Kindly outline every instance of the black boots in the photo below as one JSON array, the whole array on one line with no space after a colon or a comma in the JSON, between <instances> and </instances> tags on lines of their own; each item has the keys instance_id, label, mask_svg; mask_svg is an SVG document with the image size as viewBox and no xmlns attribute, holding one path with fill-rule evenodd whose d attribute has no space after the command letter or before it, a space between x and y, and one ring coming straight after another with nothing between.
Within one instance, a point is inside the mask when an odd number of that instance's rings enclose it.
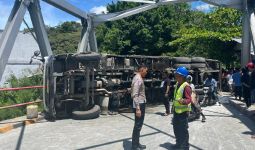
<instances>
[{"instance_id":1,"label":"black boots","mask_svg":"<svg viewBox=\"0 0 255 150\"><path fill-rule=\"evenodd\" d=\"M132 150L141 150L146 149L146 145L139 144L138 146L132 146Z\"/></svg>"}]
</instances>

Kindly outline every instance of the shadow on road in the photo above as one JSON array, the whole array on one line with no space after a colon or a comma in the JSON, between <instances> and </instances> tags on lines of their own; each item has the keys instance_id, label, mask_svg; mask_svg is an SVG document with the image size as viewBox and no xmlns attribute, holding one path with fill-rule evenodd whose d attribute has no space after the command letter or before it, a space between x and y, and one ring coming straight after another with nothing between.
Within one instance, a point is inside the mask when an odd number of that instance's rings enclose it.
<instances>
[{"instance_id":1,"label":"shadow on road","mask_svg":"<svg viewBox=\"0 0 255 150\"><path fill-rule=\"evenodd\" d=\"M223 106L232 113L234 117L240 120L242 124L243 123L247 128L249 128L250 131L243 132L242 134L248 134L253 135L255 133L255 129L254 122L237 110L233 106L226 104L223 105Z\"/></svg>"},{"instance_id":2,"label":"shadow on road","mask_svg":"<svg viewBox=\"0 0 255 150\"><path fill-rule=\"evenodd\" d=\"M174 144L167 142L168 143L160 144L160 147L164 148L168 150L172 150L172 148Z\"/></svg>"},{"instance_id":3,"label":"shadow on road","mask_svg":"<svg viewBox=\"0 0 255 150\"><path fill-rule=\"evenodd\" d=\"M133 138L129 137L131 138L126 138L117 140L104 143L99 144L86 147L77 149L77 150L81 150L96 149L99 147L112 144L120 142L123 142L123 149L126 150L130 150L132 146L131 139ZM165 132L150 125L146 124L143 125L146 126L154 130L155 130L155 132L147 134L141 135L141 137L150 136L156 134L162 133L171 137L172 138L176 138L172 135L169 135L171 134ZM161 144L160 146L165 148L167 149L171 149L172 144L170 143L163 143L165 144ZM129 119L134 121L134 119L124 114L119 114L122 116ZM202 149L192 144L189 145L195 149L200 150L202 150Z\"/></svg>"},{"instance_id":4,"label":"shadow on road","mask_svg":"<svg viewBox=\"0 0 255 150\"><path fill-rule=\"evenodd\" d=\"M254 133L250 131L244 131L246 132L242 132L242 134L251 135L255 134Z\"/></svg>"},{"instance_id":5,"label":"shadow on road","mask_svg":"<svg viewBox=\"0 0 255 150\"><path fill-rule=\"evenodd\" d=\"M162 116L164 116L165 113L159 112L158 112L154 113L154 114Z\"/></svg>"},{"instance_id":6,"label":"shadow on road","mask_svg":"<svg viewBox=\"0 0 255 150\"><path fill-rule=\"evenodd\" d=\"M127 148L131 148L131 138L123 138L125 139L121 139L113 141L100 144L90 146L78 149L76 150L84 150L91 149L95 149L99 147L112 144L120 142L123 142L123 146L124 150L130 150ZM154 133L145 134L140 137L143 137L148 136L160 133L158 132L152 132Z\"/></svg>"},{"instance_id":7,"label":"shadow on road","mask_svg":"<svg viewBox=\"0 0 255 150\"><path fill-rule=\"evenodd\" d=\"M18 140L15 150L20 150L20 149L22 142L24 134L25 129L25 125L23 125L21 129L21 130Z\"/></svg>"},{"instance_id":8,"label":"shadow on road","mask_svg":"<svg viewBox=\"0 0 255 150\"><path fill-rule=\"evenodd\" d=\"M144 126L146 126L160 133L162 133L171 137L172 138L176 138L172 135L170 135L170 134L163 131L159 129L145 123L144 122ZM190 144L190 146L198 150L202 150L202 149L192 144ZM134 119L130 117L123 114L119 114L131 120L135 120Z\"/></svg>"}]
</instances>

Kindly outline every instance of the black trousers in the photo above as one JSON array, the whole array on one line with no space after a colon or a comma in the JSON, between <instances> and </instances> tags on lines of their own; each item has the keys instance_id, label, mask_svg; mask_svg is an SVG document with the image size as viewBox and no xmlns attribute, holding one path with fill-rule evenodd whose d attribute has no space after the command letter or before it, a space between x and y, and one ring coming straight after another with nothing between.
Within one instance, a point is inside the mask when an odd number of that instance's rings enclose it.
<instances>
[{"instance_id":1,"label":"black trousers","mask_svg":"<svg viewBox=\"0 0 255 150\"><path fill-rule=\"evenodd\" d=\"M188 114L189 116L188 112L183 112L185 113L178 114L175 112L174 111L173 123L173 127L176 140L176 145L182 149L187 150L189 149L189 140L188 123Z\"/></svg>"},{"instance_id":2,"label":"black trousers","mask_svg":"<svg viewBox=\"0 0 255 150\"><path fill-rule=\"evenodd\" d=\"M240 86L235 86L234 91L235 93L235 97L239 97L239 99L241 99L241 95L242 87Z\"/></svg>"},{"instance_id":3,"label":"black trousers","mask_svg":"<svg viewBox=\"0 0 255 150\"><path fill-rule=\"evenodd\" d=\"M168 97L164 97L163 99L165 108L166 109L166 113L168 113L169 115L170 111L170 105L169 98Z\"/></svg>"},{"instance_id":4,"label":"black trousers","mask_svg":"<svg viewBox=\"0 0 255 150\"><path fill-rule=\"evenodd\" d=\"M250 107L251 105L251 97L250 94L251 96L250 89L244 86L243 87L243 97L247 107Z\"/></svg>"},{"instance_id":5,"label":"black trousers","mask_svg":"<svg viewBox=\"0 0 255 150\"><path fill-rule=\"evenodd\" d=\"M142 128L144 120L145 114L145 103L141 103L143 104L140 104L141 116L139 119L136 115L136 109L133 109L135 117L135 122L132 135L132 147L138 147L138 146L140 142L139 140L140 136L140 132Z\"/></svg>"}]
</instances>

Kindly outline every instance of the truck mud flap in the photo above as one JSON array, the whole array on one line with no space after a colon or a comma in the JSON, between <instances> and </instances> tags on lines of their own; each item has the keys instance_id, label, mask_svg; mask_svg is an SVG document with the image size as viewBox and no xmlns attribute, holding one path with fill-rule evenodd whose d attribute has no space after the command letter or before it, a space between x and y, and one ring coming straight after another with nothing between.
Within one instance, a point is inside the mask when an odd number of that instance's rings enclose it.
<instances>
[{"instance_id":1,"label":"truck mud flap","mask_svg":"<svg viewBox=\"0 0 255 150\"><path fill-rule=\"evenodd\" d=\"M94 119L99 117L101 111L99 106L97 105L95 105L92 109L85 111L73 111L72 114L72 118L76 120L83 120Z\"/></svg>"}]
</instances>

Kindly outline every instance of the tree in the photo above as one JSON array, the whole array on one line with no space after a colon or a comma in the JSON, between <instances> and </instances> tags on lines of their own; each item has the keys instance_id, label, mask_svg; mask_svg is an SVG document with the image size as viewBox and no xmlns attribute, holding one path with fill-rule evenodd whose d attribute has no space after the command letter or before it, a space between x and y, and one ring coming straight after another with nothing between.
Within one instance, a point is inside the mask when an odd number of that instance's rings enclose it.
<instances>
[{"instance_id":1,"label":"tree","mask_svg":"<svg viewBox=\"0 0 255 150\"><path fill-rule=\"evenodd\" d=\"M234 56L234 50L235 42L232 41L232 39L241 36L241 12L233 9L227 8L218 8L211 12L212 13L205 14L201 16L201 14L192 14L194 15L198 15L199 20L199 24L195 23L190 26L182 28L174 34L176 38L174 41L170 41L169 45L174 47L178 50L173 54L176 56L204 56L202 57L217 59L228 65L232 62L237 60Z\"/></svg>"},{"instance_id":2,"label":"tree","mask_svg":"<svg viewBox=\"0 0 255 150\"><path fill-rule=\"evenodd\" d=\"M78 45L80 40L80 36L81 30L82 28L80 23L74 22L65 22L55 27L51 27L48 29L48 33L51 46L54 54L73 53L75 53L78 47Z\"/></svg>"},{"instance_id":3,"label":"tree","mask_svg":"<svg viewBox=\"0 0 255 150\"><path fill-rule=\"evenodd\" d=\"M189 22L191 13L190 6L184 3L182 4L170 5L164 6L148 11L120 20L113 22L109 22L105 24L105 28L104 33L97 34L101 40L100 36L104 36L104 41L99 41L99 49L104 52L119 54L135 54L156 55L160 55L164 52L173 51L172 47L168 45L169 41L173 40L172 33L180 29L180 27L185 25L186 22ZM112 12L124 10L137 6L140 4L121 2L115 3L108 5L108 11Z\"/></svg>"}]
</instances>

